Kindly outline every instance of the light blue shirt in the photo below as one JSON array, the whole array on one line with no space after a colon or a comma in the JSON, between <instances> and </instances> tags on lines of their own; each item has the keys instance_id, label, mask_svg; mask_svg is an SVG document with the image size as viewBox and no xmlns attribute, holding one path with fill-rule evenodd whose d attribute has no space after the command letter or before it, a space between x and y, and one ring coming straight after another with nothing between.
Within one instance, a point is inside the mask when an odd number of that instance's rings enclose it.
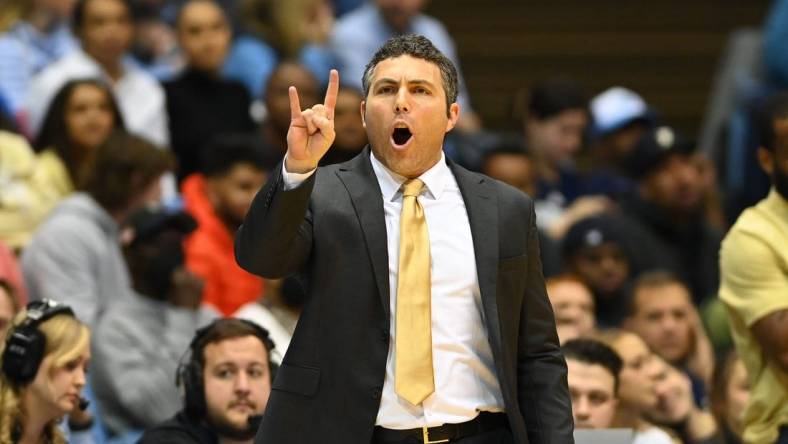
<instances>
[{"instance_id":1,"label":"light blue shirt","mask_svg":"<svg viewBox=\"0 0 788 444\"><path fill-rule=\"evenodd\" d=\"M20 21L7 32L0 36L0 94L5 98L12 113L16 114L23 108L28 95L32 78L46 67L70 52L78 46L74 37L66 24L61 24L49 33L41 33L28 22Z\"/></svg>"},{"instance_id":2,"label":"light blue shirt","mask_svg":"<svg viewBox=\"0 0 788 444\"><path fill-rule=\"evenodd\" d=\"M374 3L369 2L363 6L345 15L336 23L330 41L330 45L338 60L343 84L350 85L362 90L362 77L367 63L371 60L375 53L387 40L396 35L395 31L390 28L381 15L380 11ZM459 89L458 102L464 112L471 111L469 99L458 61L454 43L444 26L437 20L424 14L418 14L412 21L406 33L422 35L431 41L433 45L451 60L457 69L459 77Z\"/></svg>"}]
</instances>

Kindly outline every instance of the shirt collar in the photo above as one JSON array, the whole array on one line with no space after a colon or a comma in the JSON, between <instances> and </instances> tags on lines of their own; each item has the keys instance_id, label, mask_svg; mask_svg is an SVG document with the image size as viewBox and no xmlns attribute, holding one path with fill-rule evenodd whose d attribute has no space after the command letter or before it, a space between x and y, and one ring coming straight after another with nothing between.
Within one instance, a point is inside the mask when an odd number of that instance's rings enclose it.
<instances>
[{"instance_id":1,"label":"shirt collar","mask_svg":"<svg viewBox=\"0 0 788 444\"><path fill-rule=\"evenodd\" d=\"M400 187L408 179L386 168L376 157L370 150L370 158L372 166L380 187L382 195L385 201L393 201L401 195ZM441 151L441 158L435 165L418 177L425 183L425 195L435 200L439 199L447 184L448 176L451 172L446 164L445 155Z\"/></svg>"}]
</instances>

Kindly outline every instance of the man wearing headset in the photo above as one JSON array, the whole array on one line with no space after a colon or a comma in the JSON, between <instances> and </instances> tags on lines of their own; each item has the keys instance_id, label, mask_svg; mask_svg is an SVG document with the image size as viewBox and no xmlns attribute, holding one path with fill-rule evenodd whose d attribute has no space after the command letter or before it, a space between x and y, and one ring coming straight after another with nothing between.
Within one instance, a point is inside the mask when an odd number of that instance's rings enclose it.
<instances>
[{"instance_id":1,"label":"man wearing headset","mask_svg":"<svg viewBox=\"0 0 788 444\"><path fill-rule=\"evenodd\" d=\"M229 318L215 321L197 332L190 345L188 359L179 366L176 382L183 391L184 408L171 419L146 431L139 444L157 443L234 444L252 442L269 397L272 377L269 356L274 346L266 330L249 321Z\"/></svg>"}]
</instances>

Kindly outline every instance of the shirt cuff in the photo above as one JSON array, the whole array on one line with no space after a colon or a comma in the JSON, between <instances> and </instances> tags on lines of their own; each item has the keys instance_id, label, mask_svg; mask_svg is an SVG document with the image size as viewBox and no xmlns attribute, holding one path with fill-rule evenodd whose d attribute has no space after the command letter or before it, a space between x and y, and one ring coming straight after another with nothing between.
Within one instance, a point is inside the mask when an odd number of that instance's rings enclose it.
<instances>
[{"instance_id":1,"label":"shirt cuff","mask_svg":"<svg viewBox=\"0 0 788 444\"><path fill-rule=\"evenodd\" d=\"M291 190L297 187L302 183L312 176L315 172L316 168L306 173L291 173L286 170L286 161L287 155L285 154L282 165L282 175L284 182L284 190Z\"/></svg>"}]
</instances>

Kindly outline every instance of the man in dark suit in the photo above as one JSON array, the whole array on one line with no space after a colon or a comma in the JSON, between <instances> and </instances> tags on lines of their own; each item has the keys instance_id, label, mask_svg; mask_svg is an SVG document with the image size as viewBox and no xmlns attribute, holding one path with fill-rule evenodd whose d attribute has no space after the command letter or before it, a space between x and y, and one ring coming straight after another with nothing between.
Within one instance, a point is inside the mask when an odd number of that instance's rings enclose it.
<instances>
[{"instance_id":1,"label":"man in dark suit","mask_svg":"<svg viewBox=\"0 0 788 444\"><path fill-rule=\"evenodd\" d=\"M566 380L566 365L559 348L553 314L544 289L532 200L515 189L446 161L442 151L443 137L458 122L457 79L455 67L423 36L400 36L387 41L366 68L361 111L371 147L346 163L316 168L334 139L333 116L339 74L332 70L325 102L301 112L295 87L290 89L291 119L286 158L255 200L236 238L236 257L243 268L269 278L298 273L307 285L309 297L273 387L267 410L256 440L260 444L447 442L466 444L509 443L572 443L572 413Z\"/></svg>"}]
</instances>

